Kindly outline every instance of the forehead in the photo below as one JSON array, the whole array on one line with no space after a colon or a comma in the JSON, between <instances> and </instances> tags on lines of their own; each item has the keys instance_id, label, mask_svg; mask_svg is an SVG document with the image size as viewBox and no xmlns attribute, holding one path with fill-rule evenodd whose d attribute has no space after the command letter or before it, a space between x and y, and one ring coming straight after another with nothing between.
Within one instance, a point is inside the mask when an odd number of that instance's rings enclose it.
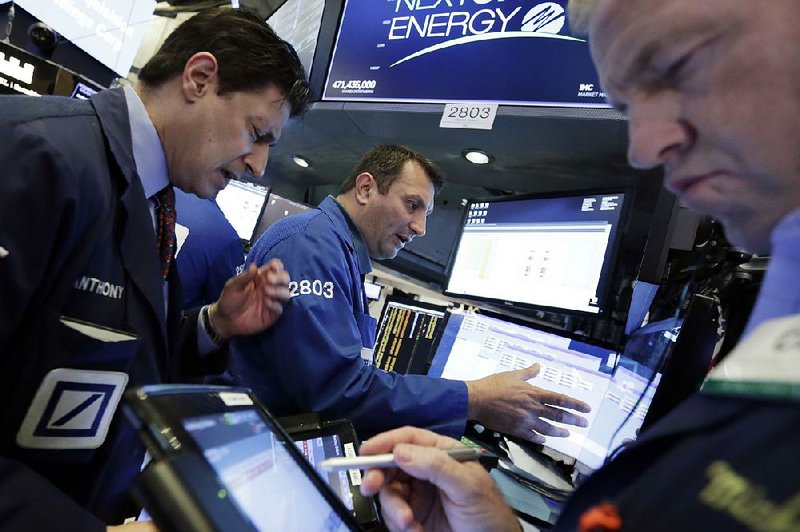
<instances>
[{"instance_id":1,"label":"forehead","mask_svg":"<svg viewBox=\"0 0 800 532\"><path fill-rule=\"evenodd\" d=\"M290 111L290 104L281 91L274 84L270 84L263 88L241 91L237 91L228 93L230 103L234 106L244 111L254 114L275 116L279 116Z\"/></svg>"},{"instance_id":2,"label":"forehead","mask_svg":"<svg viewBox=\"0 0 800 532\"><path fill-rule=\"evenodd\" d=\"M657 53L673 45L686 45L688 40L700 38L722 27L734 24L747 9L746 1L734 0L598 0L590 28L590 42L593 57L605 89L612 92L619 87L624 87L647 66L648 61Z\"/></svg>"},{"instance_id":3,"label":"forehead","mask_svg":"<svg viewBox=\"0 0 800 532\"><path fill-rule=\"evenodd\" d=\"M432 201L434 194L434 186L424 169L416 161L406 161L397 179L390 185L390 190L404 195L418 195L427 201Z\"/></svg>"}]
</instances>

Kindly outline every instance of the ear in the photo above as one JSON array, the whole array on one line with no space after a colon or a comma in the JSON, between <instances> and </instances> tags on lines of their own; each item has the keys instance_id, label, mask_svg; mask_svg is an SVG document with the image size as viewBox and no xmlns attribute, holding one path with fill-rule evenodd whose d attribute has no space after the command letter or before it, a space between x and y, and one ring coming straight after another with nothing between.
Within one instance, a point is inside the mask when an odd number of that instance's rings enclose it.
<instances>
[{"instance_id":1,"label":"ear","mask_svg":"<svg viewBox=\"0 0 800 532\"><path fill-rule=\"evenodd\" d=\"M208 52L198 52L189 58L184 68L182 75L182 92L186 101L191 103L208 94L212 93L216 93L218 81L218 74L219 70L218 63L214 55Z\"/></svg>"},{"instance_id":2,"label":"ear","mask_svg":"<svg viewBox=\"0 0 800 532\"><path fill-rule=\"evenodd\" d=\"M365 172L358 175L355 180L355 190L356 200L359 204L364 205L368 202L370 195L373 195L377 193L377 184L373 176L369 172Z\"/></svg>"}]
</instances>

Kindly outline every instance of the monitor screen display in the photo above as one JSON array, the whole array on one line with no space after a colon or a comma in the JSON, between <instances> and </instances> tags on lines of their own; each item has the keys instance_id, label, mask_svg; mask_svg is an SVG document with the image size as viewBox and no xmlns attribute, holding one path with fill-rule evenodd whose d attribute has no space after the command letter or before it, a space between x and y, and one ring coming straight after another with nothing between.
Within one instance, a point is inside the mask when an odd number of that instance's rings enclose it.
<instances>
[{"instance_id":1,"label":"monitor screen display","mask_svg":"<svg viewBox=\"0 0 800 532\"><path fill-rule=\"evenodd\" d=\"M618 352L603 346L590 344L503 320L482 315L453 312L449 317L436 350L428 375L459 380L474 380L505 371L523 369L535 363L540 365L540 372L528 382L537 387L571 396L592 405L591 413L583 414L589 421L588 427L577 427L551 423L569 429L570 435L566 438L545 437L545 446L574 459L579 457L599 413L618 360Z\"/></svg>"},{"instance_id":2,"label":"monitor screen display","mask_svg":"<svg viewBox=\"0 0 800 532\"><path fill-rule=\"evenodd\" d=\"M374 358L376 366L384 370L400 373L426 374L432 356L432 351L444 326L446 313L444 307L425 306L394 299L387 299L380 321L375 343Z\"/></svg>"},{"instance_id":3,"label":"monitor screen display","mask_svg":"<svg viewBox=\"0 0 800 532\"><path fill-rule=\"evenodd\" d=\"M59 1L45 0L14 0L17 4L43 22L49 25L65 38L86 52L95 59L123 77L127 76L156 6L156 0L95 0L79 2L66 0Z\"/></svg>"},{"instance_id":4,"label":"monitor screen display","mask_svg":"<svg viewBox=\"0 0 800 532\"><path fill-rule=\"evenodd\" d=\"M253 237L268 195L269 189L264 186L244 181L231 180L225 188L219 192L216 198L216 202L241 239L246 242L250 242Z\"/></svg>"},{"instance_id":5,"label":"monitor screen display","mask_svg":"<svg viewBox=\"0 0 800 532\"><path fill-rule=\"evenodd\" d=\"M291 455L285 448L286 442L269 428L256 410L250 409L209 415L183 420L184 429L192 436L208 462L216 472L231 497L258 530L345 530L346 526L337 517L314 484L298 467Z\"/></svg>"},{"instance_id":6,"label":"monitor screen display","mask_svg":"<svg viewBox=\"0 0 800 532\"><path fill-rule=\"evenodd\" d=\"M467 206L457 249L452 259L446 292L451 295L498 301L507 304L548 308L566 312L598 314L606 310L616 253L622 233L628 194L623 191L600 193L571 193L564 195L523 196L471 201Z\"/></svg>"},{"instance_id":7,"label":"monitor screen display","mask_svg":"<svg viewBox=\"0 0 800 532\"><path fill-rule=\"evenodd\" d=\"M627 366L624 355L618 365L605 393L590 431L577 458L578 463L584 466L585 471L595 470L601 466L608 455L625 442L635 440L652 402L656 389L661 381L661 374L656 373L646 377Z\"/></svg>"},{"instance_id":8,"label":"monitor screen display","mask_svg":"<svg viewBox=\"0 0 800 532\"><path fill-rule=\"evenodd\" d=\"M566 0L550 2L534 2L522 0L489 0L470 2L436 2L421 0L346 0L323 94L323 100L430 102L482 101L506 104L581 107L607 107L586 41L571 36L565 10Z\"/></svg>"},{"instance_id":9,"label":"monitor screen display","mask_svg":"<svg viewBox=\"0 0 800 532\"><path fill-rule=\"evenodd\" d=\"M307 74L310 74L320 29L322 16L325 4L324 0L286 0L266 21L280 37L290 43L296 51Z\"/></svg>"},{"instance_id":10,"label":"monitor screen display","mask_svg":"<svg viewBox=\"0 0 800 532\"><path fill-rule=\"evenodd\" d=\"M312 207L293 201L271 192L265 206L259 222L253 234L253 243L269 227L279 220L288 216L301 213Z\"/></svg>"},{"instance_id":11,"label":"monitor screen display","mask_svg":"<svg viewBox=\"0 0 800 532\"><path fill-rule=\"evenodd\" d=\"M306 439L296 440L295 444L302 454L339 497L348 509L352 511L354 508L353 499L348 478L349 471L328 471L318 467L319 462L329 458L348 456L353 457L356 453L353 443L347 443L343 445L337 433ZM353 470L356 475L361 473L357 470Z\"/></svg>"}]
</instances>

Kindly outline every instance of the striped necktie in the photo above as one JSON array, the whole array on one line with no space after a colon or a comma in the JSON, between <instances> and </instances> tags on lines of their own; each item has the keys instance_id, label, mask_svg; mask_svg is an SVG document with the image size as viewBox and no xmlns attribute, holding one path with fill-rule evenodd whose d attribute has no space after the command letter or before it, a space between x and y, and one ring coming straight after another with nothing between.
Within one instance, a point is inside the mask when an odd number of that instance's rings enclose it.
<instances>
[{"instance_id":1,"label":"striped necktie","mask_svg":"<svg viewBox=\"0 0 800 532\"><path fill-rule=\"evenodd\" d=\"M170 185L157 192L154 197L157 201L156 212L156 228L157 236L156 243L160 258L162 279L166 280L174 254L176 242L175 229L176 212L175 209L175 196L173 187Z\"/></svg>"}]
</instances>

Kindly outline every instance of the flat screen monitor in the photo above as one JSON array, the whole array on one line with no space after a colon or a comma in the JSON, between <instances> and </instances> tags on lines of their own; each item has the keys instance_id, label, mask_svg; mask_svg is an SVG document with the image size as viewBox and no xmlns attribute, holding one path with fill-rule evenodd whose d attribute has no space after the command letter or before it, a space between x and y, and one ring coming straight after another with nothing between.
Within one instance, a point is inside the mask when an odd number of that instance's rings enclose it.
<instances>
[{"instance_id":1,"label":"flat screen monitor","mask_svg":"<svg viewBox=\"0 0 800 532\"><path fill-rule=\"evenodd\" d=\"M577 460L601 409L601 404L606 395L619 355L617 350L598 344L592 344L500 319L479 314L451 312L436 350L428 375L458 380L474 380L505 371L523 369L535 363L540 365L540 372L528 382L535 386L574 397L590 404L593 411L584 415L590 423L587 427L576 427L552 423L570 430L568 438L545 437L545 447Z\"/></svg>"},{"instance_id":2,"label":"flat screen monitor","mask_svg":"<svg viewBox=\"0 0 800 532\"><path fill-rule=\"evenodd\" d=\"M264 186L244 181L231 180L225 188L217 194L216 201L220 208L239 236L245 244L249 244L253 239L267 199L269 189Z\"/></svg>"},{"instance_id":3,"label":"flat screen monitor","mask_svg":"<svg viewBox=\"0 0 800 532\"><path fill-rule=\"evenodd\" d=\"M495 198L474 200L467 205L458 244L451 263L446 291L449 295L497 302L505 305L551 309L559 312L597 314L607 311L610 287L630 193L622 190Z\"/></svg>"},{"instance_id":4,"label":"flat screen monitor","mask_svg":"<svg viewBox=\"0 0 800 532\"><path fill-rule=\"evenodd\" d=\"M307 73L310 73L318 40L325 3L324 0L286 0L266 21L280 37L290 43L296 51Z\"/></svg>"},{"instance_id":5,"label":"flat screen monitor","mask_svg":"<svg viewBox=\"0 0 800 532\"><path fill-rule=\"evenodd\" d=\"M382 369L399 373L425 374L431 361L434 347L444 327L446 317L445 308L391 297L387 300L380 319L374 351L375 365Z\"/></svg>"},{"instance_id":6,"label":"flat screen monitor","mask_svg":"<svg viewBox=\"0 0 800 532\"><path fill-rule=\"evenodd\" d=\"M565 10L566 0L539 2L520 0L459 2L420 0L345 0L322 100L334 100L435 103L440 102L493 102L503 104L572 107L608 107L591 60L587 41L571 36Z\"/></svg>"},{"instance_id":7,"label":"flat screen monitor","mask_svg":"<svg viewBox=\"0 0 800 532\"><path fill-rule=\"evenodd\" d=\"M252 242L255 242L265 230L279 220L291 215L298 214L312 208L301 203L293 201L272 192L271 192L265 206L259 222L253 234Z\"/></svg>"},{"instance_id":8,"label":"flat screen monitor","mask_svg":"<svg viewBox=\"0 0 800 532\"><path fill-rule=\"evenodd\" d=\"M127 76L156 6L156 0L95 0L79 2L71 1L33 0L14 0L17 4L43 22L49 25L65 38L122 77Z\"/></svg>"},{"instance_id":9,"label":"flat screen monitor","mask_svg":"<svg viewBox=\"0 0 800 532\"><path fill-rule=\"evenodd\" d=\"M682 319L671 318L651 323L636 330L627 338L616 369L578 462L587 472L599 468L608 456L626 442L635 440L646 419L651 416L654 406L654 397L670 387L674 378L664 373L663 369L673 350L674 345L681 331Z\"/></svg>"}]
</instances>

